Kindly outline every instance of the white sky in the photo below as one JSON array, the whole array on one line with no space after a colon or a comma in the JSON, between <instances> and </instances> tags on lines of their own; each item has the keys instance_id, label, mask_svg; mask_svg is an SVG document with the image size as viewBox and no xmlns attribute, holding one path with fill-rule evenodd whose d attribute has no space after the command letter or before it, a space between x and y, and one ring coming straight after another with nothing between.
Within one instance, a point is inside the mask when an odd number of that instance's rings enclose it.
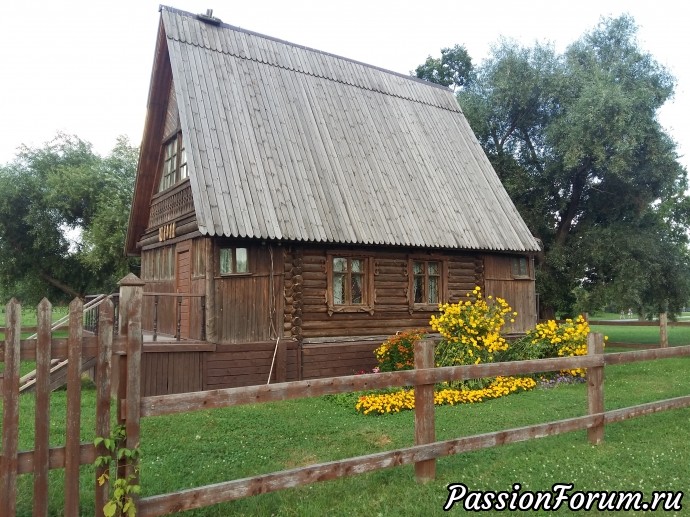
<instances>
[{"instance_id":1,"label":"white sky","mask_svg":"<svg viewBox=\"0 0 690 517\"><path fill-rule=\"evenodd\" d=\"M550 0L477 2L433 0L349 0L343 3L324 0L259 0L243 2L222 0L171 0L171 6L198 14L209 8L226 23L407 74L430 55L439 56L441 47L464 45L477 65L502 35L529 46L537 42L553 42L559 52L597 24L601 16L617 16L627 11L640 26L639 43L677 78L675 100L663 108L659 119L679 145L680 155L690 154L690 63L686 53L690 45L689 19L690 3L667 0L609 0L569 2ZM5 2L0 17L0 165L12 161L19 145L41 146L61 130L93 143L96 151L105 155L113 148L117 135L127 135L136 146L141 142L158 18L158 0L122 0L107 2L100 0L27 0ZM690 170L690 160L684 155L680 161Z\"/></svg>"}]
</instances>

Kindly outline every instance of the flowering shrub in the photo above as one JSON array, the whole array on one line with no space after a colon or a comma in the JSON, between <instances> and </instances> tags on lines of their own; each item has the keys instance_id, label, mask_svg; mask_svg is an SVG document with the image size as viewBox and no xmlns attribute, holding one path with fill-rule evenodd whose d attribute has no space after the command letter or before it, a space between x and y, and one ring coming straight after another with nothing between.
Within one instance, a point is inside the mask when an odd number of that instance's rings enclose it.
<instances>
[{"instance_id":1,"label":"flowering shrub","mask_svg":"<svg viewBox=\"0 0 690 517\"><path fill-rule=\"evenodd\" d=\"M448 388L437 390L434 395L434 405L451 405L481 402L485 400L497 398L521 391L526 391L536 387L536 382L531 378L505 377L497 377L489 386L479 389L454 389ZM360 397L355 407L358 412L365 414L379 414L396 413L402 410L409 410L414 408L414 391L410 389L403 389L398 391L387 393L379 393L364 395Z\"/></svg>"},{"instance_id":2,"label":"flowering shrub","mask_svg":"<svg viewBox=\"0 0 690 517\"><path fill-rule=\"evenodd\" d=\"M587 336L590 331L589 325L582 315L574 319L566 319L564 323L558 323L553 320L538 324L535 328L527 333L524 341L535 351L537 358L554 357L582 356L587 354ZM562 373L581 377L585 377L585 369L580 369L561 371Z\"/></svg>"},{"instance_id":3,"label":"flowering shrub","mask_svg":"<svg viewBox=\"0 0 690 517\"><path fill-rule=\"evenodd\" d=\"M414 343L425 336L426 331L423 329L412 329L410 330L402 331L387 339L384 343L373 351L379 364L379 371L387 372L391 371L408 370L414 368Z\"/></svg>"},{"instance_id":4,"label":"flowering shrub","mask_svg":"<svg viewBox=\"0 0 690 517\"><path fill-rule=\"evenodd\" d=\"M501 331L506 322L506 318L517 315L504 299L490 296L485 300L482 295L481 289L478 285L472 292L467 294L468 300L462 301L455 304L443 304L439 307L441 312L440 316L431 316L430 326L441 334L443 341L437 346L436 361L437 366L451 366L465 364L478 364L484 362L493 362L495 353L508 349L508 343L501 335ZM515 322L511 317L510 321Z\"/></svg>"},{"instance_id":5,"label":"flowering shrub","mask_svg":"<svg viewBox=\"0 0 690 517\"><path fill-rule=\"evenodd\" d=\"M452 304L444 304L439 307L440 311L439 316L432 316L430 323L432 328L440 333L443 339L437 346L435 352L436 366L451 366L491 362L495 361L495 356L508 348L508 343L500 333L508 317L514 323L513 316L517 315L503 298L483 297L481 289L478 285L471 293L467 293L467 300ZM454 388L485 388L491 383L492 379L475 379L448 384Z\"/></svg>"}]
</instances>

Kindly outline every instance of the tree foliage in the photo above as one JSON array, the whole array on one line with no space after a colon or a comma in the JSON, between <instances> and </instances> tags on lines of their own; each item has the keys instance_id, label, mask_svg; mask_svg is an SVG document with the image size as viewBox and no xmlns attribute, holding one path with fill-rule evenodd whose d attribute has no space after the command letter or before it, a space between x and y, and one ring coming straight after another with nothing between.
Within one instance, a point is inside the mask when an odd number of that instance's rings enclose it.
<instances>
[{"instance_id":1,"label":"tree foliage","mask_svg":"<svg viewBox=\"0 0 690 517\"><path fill-rule=\"evenodd\" d=\"M125 138L120 138L109 156L102 158L93 152L91 144L71 135L59 134L54 140L39 148L22 147L13 162L0 167L0 291L6 296L16 296L27 302L35 302L45 295L58 300L95 292L109 292L116 288L116 282L129 270L130 262L124 256L124 242L136 168L137 152Z\"/></svg>"},{"instance_id":2,"label":"tree foliage","mask_svg":"<svg viewBox=\"0 0 690 517\"><path fill-rule=\"evenodd\" d=\"M637 27L632 17L605 19L558 55L551 46L538 44L528 49L509 41L501 41L477 70L473 81L458 93L459 102L494 166L531 230L545 244L537 279L542 306L553 311L591 310L608 304L634 308L639 312L677 311L690 297L690 262L687 249L688 200L686 172L677 159L676 146L657 121L656 112L673 94L674 80L660 64L640 48L636 38Z\"/></svg>"},{"instance_id":3,"label":"tree foliage","mask_svg":"<svg viewBox=\"0 0 690 517\"><path fill-rule=\"evenodd\" d=\"M428 56L424 64L418 66L413 73L416 77L445 86L451 87L454 91L465 86L470 80L472 75L473 67L471 59L465 47L456 44L454 47L441 49L441 58L435 58Z\"/></svg>"}]
</instances>

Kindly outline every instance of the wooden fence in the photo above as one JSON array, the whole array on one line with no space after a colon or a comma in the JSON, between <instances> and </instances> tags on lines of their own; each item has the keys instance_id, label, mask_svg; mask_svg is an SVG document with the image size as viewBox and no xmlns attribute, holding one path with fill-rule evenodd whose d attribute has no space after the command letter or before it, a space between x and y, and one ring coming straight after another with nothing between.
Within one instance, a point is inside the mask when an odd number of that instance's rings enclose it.
<instances>
[{"instance_id":1,"label":"wooden fence","mask_svg":"<svg viewBox=\"0 0 690 517\"><path fill-rule=\"evenodd\" d=\"M113 302L107 299L100 307L97 336L84 334L83 302L77 298L69 306L68 338L58 339L51 336L51 303L44 299L37 308L36 338L22 340L21 307L14 299L6 306L5 338L0 355L4 362L1 390L3 404L2 419L2 450L0 458L0 516L17 515L17 475L33 473L33 516L48 516L48 474L51 469L64 469L64 513L67 517L80 515L80 466L94 463L96 457L108 454L103 447L95 447L92 442L81 442L81 378L82 362L96 357L96 423L93 436L109 437L111 430L111 411L117 411L117 421L127 427L127 447L138 445L139 420L137 412L124 413L111 406L112 362L118 360L120 376L116 400L129 402L128 407L136 408L140 399L138 365L142 345L141 316L142 282L131 274L121 282L120 296L126 332L115 338ZM34 450L19 451L19 410L20 360L36 361L34 432ZM67 372L65 442L64 446L50 447L50 371L52 359L68 360ZM96 515L103 515L102 509L109 496L109 482L99 486L96 480L105 469L98 468L94 477Z\"/></svg>"},{"instance_id":2,"label":"wooden fence","mask_svg":"<svg viewBox=\"0 0 690 517\"><path fill-rule=\"evenodd\" d=\"M603 411L604 366L609 365L690 355L690 346L609 354L604 355L602 335L590 334L588 356L438 368L433 368L433 340L423 340L415 344L415 370L320 379L169 395L141 397L140 363L143 344L141 326L143 283L131 274L121 282L119 336L113 337L113 305L107 301L101 310L98 337L85 337L82 331L81 302L75 300L70 307L69 339L51 339L49 331L50 304L45 300L39 307L39 333L35 340L20 340L19 305L15 302L9 303L7 333L3 351L5 368L2 391L3 405L2 455L0 465L0 515L9 516L16 514L16 481L19 474L34 473L34 515L47 515L47 482L49 469L65 468L65 516L79 514L79 466L92 462L105 451L96 449L91 443L79 443L80 409L79 363L86 357L97 357L97 392L95 436L109 436L111 411L116 410L118 422L126 426L126 448L139 448L140 418L200 410L400 386L415 386L415 446L323 463L164 494L145 497L137 501L137 515L142 517L164 515L306 484L413 463L419 482L434 478L436 458L474 450L585 429L592 444L602 442L604 425L651 413L690 406L690 395L611 411ZM441 382L555 371L586 367L588 376L588 414L580 417L436 442L433 396L434 385ZM48 449L48 429L49 389L46 383L49 360L56 356L69 358L69 380L67 386L67 437L65 446ZM36 390L35 449L18 452L19 395L18 389L20 359L36 360L39 372ZM112 359L120 363L116 407L111 407L110 388ZM95 514L99 516L109 489L106 485L97 489ZM122 465L121 472L134 473L136 464Z\"/></svg>"}]
</instances>

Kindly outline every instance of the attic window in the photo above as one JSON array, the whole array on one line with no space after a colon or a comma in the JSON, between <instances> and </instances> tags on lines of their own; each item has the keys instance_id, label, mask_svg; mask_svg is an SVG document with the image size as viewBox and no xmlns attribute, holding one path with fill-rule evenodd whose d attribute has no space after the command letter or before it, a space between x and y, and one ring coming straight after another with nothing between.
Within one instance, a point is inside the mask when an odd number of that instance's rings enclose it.
<instances>
[{"instance_id":1,"label":"attic window","mask_svg":"<svg viewBox=\"0 0 690 517\"><path fill-rule=\"evenodd\" d=\"M163 145L163 165L159 192L165 190L188 177L188 173L186 151L182 138L182 133L180 131Z\"/></svg>"}]
</instances>

